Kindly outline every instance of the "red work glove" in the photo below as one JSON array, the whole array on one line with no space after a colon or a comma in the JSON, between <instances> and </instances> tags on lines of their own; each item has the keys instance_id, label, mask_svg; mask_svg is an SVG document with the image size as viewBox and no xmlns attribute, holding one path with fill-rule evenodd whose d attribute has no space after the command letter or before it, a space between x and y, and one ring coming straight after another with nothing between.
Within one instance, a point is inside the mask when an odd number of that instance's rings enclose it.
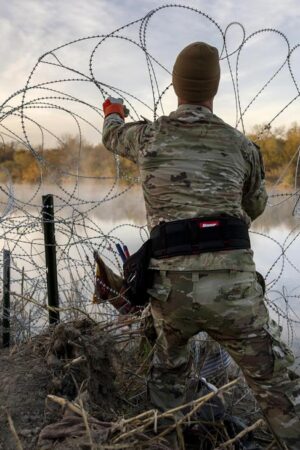
<instances>
[{"instance_id":1,"label":"red work glove","mask_svg":"<svg viewBox=\"0 0 300 450\"><path fill-rule=\"evenodd\" d=\"M111 114L115 113L120 115L123 119L128 116L129 112L129 110L123 104L123 99L119 98L108 97L103 104L103 108L104 116L106 117Z\"/></svg>"}]
</instances>

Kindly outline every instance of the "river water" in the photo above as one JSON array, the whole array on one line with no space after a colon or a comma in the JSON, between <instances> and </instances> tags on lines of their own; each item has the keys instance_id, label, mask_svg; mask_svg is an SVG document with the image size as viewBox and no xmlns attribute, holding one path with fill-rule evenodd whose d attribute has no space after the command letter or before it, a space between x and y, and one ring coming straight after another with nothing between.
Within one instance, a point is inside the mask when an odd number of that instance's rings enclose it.
<instances>
[{"instance_id":1,"label":"river water","mask_svg":"<svg viewBox=\"0 0 300 450\"><path fill-rule=\"evenodd\" d=\"M80 297L82 302L90 301L93 290L93 250L97 248L104 257L107 263L117 271L121 263L115 249L115 243L120 242L126 243L132 254L147 237L144 203L139 186L129 189L122 187L112 189L112 185L101 183L82 183L75 188L67 186L42 185L41 188L25 185L14 186L14 197L8 203L5 194L0 193L0 214L7 213L0 223L0 249L6 248L11 250L13 259L12 270L12 278L14 283L20 284L22 269L25 273L25 283L28 291L35 288L35 295L45 290L45 273L44 250L41 217L42 194L54 193L57 248L60 290L65 298L69 298L71 290L74 301L74 283L76 287L76 295ZM252 224L250 236L257 269L266 279L268 300L272 316L282 324L284 337L292 344L296 354L300 356L300 311L300 253L299 248L300 216L293 214L297 197L288 198L280 192L278 197L271 198L264 214Z\"/></svg>"}]
</instances>

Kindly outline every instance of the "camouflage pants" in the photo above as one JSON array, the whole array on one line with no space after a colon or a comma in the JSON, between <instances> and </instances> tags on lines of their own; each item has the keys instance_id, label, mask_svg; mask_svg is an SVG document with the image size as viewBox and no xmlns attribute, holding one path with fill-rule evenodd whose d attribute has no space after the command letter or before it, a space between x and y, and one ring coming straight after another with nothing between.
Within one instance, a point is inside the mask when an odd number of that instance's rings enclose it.
<instances>
[{"instance_id":1,"label":"camouflage pants","mask_svg":"<svg viewBox=\"0 0 300 450\"><path fill-rule=\"evenodd\" d=\"M276 323L270 319L263 298L262 288L257 282L255 272L220 270L207 272L156 272L153 287L148 291L151 297L151 309L158 338L148 383L148 388L151 401L159 410L167 410L186 402L186 388L185 383L190 371L190 359L188 349L188 340L199 331L205 331L225 348L242 370L247 382L251 388L275 437L286 444L289 449L296 450L300 448L300 380L290 381L286 368L293 363L293 355L286 345L280 341L280 330Z\"/></svg>"}]
</instances>

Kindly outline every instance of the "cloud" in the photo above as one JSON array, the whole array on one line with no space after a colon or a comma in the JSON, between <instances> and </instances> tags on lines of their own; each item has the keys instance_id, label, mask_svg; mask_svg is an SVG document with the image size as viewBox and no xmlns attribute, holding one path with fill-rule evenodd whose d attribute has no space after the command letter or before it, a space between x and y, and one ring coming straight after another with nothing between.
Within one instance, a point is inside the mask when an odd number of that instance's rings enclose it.
<instances>
[{"instance_id":1,"label":"cloud","mask_svg":"<svg viewBox=\"0 0 300 450\"><path fill-rule=\"evenodd\" d=\"M165 2L158 0L144 0L140 3L133 0L92 0L84 3L80 0L26 0L12 0L2 4L0 60L1 59L0 85L0 103L13 92L23 87L34 65L42 54L65 43L82 37L108 33L129 22L142 17L149 11L164 6ZM240 21L244 26L248 35L260 28L277 28L281 31L286 32L292 45L297 43L300 15L298 0L288 0L274 3L273 0L254 0L250 2L237 2L233 0L189 0L181 3L199 10L211 17L224 30L231 21ZM182 8L162 8L150 21L147 30L147 47L151 54L170 70L177 52L185 45L193 40L207 40L222 49L222 37L216 26L203 16L192 14L189 10ZM152 101L151 87L145 57L138 48L126 41L118 39L108 39L96 52L94 60L95 76L106 82L128 91L149 103ZM275 34L265 32L248 42L240 57L239 71L242 100L244 105L264 83L286 53L286 47ZM89 56L97 40L78 43L56 53L64 62L89 76ZM269 85L265 98L271 97L278 98L278 104L282 105L295 91L291 83L290 75L286 72L277 82ZM65 83L57 87L96 105L100 103L101 95L95 86ZM228 116L233 116L234 100L228 67L224 63L223 84L221 91L222 97L218 101L222 113ZM64 70L40 65L31 82L43 81L78 76ZM228 39L231 49L237 46L241 38L241 30L236 27L229 32ZM121 35L139 41L139 24L121 30ZM171 77L154 63L159 85L166 87ZM266 117L258 110L256 114L249 114L249 121L261 121ZM55 128L56 118L62 115L52 109L50 124ZM169 93L165 104L174 106L171 94ZM149 115L139 104L135 104L141 113ZM235 70L235 55L232 59L232 69ZM297 59L296 55L293 59L295 68ZM63 126L60 118L58 129ZM260 108L268 112L270 108Z\"/></svg>"}]
</instances>

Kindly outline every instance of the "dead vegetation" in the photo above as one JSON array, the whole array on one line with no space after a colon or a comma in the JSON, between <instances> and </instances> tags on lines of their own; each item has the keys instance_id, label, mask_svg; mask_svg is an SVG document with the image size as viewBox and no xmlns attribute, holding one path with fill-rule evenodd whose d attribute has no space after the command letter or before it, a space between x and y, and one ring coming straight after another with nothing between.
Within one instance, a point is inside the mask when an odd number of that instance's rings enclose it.
<instances>
[{"instance_id":1,"label":"dead vegetation","mask_svg":"<svg viewBox=\"0 0 300 450\"><path fill-rule=\"evenodd\" d=\"M100 325L86 319L59 325L45 334L36 337L22 346L0 350L0 403L1 407L0 426L0 450L18 450L125 449L147 449L168 450L172 449L164 437L172 430L176 433L183 449L189 450L232 449L253 449L266 448L271 442L258 413L249 417L247 426L239 426L237 418L232 419L234 411L230 405L235 404L242 410L242 404L235 401L236 397L242 398L243 382L238 379L233 379L215 391L199 391L199 398L177 409L182 411L182 419L174 421L175 410L160 414L147 403L146 388L146 378L151 358L151 345L141 338L140 328L135 324L140 318L130 317L122 323L116 322ZM212 421L207 413L220 404L221 395L225 398L227 406L221 412L219 419ZM259 442L265 446L258 446L258 440L253 440L253 431L262 427ZM245 397L247 405L244 411L249 411L249 398Z\"/></svg>"}]
</instances>

